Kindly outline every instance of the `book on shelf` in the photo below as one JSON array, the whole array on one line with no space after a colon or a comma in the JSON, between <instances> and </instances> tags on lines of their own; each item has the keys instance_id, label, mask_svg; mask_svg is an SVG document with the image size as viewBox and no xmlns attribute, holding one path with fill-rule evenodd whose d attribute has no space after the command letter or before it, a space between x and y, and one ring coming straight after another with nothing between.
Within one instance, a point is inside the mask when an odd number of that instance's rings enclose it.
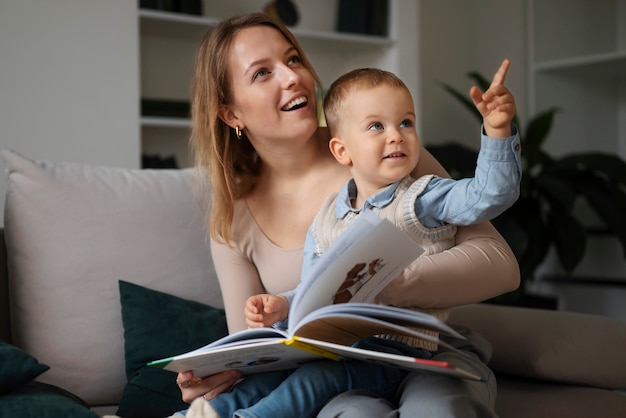
<instances>
[{"instance_id":1,"label":"book on shelf","mask_svg":"<svg viewBox=\"0 0 626 418\"><path fill-rule=\"evenodd\" d=\"M377 294L424 251L421 247L393 224L366 209L328 249L310 270L309 276L298 289L289 310L288 327L286 331L268 327L247 329L229 335L198 349L172 357L153 361L148 365L176 372L191 370L195 375L203 377L230 369L238 369L243 375L267 371L294 368L307 362L322 359L342 360L353 359L377 362L410 369L447 374L469 379L480 380L479 376L455 367L449 363L375 351L352 347L358 340L377 335L393 335L415 337L445 345L434 336L419 330L429 330L459 338L464 338L442 321L430 315L406 309L372 303Z\"/></svg>"}]
</instances>

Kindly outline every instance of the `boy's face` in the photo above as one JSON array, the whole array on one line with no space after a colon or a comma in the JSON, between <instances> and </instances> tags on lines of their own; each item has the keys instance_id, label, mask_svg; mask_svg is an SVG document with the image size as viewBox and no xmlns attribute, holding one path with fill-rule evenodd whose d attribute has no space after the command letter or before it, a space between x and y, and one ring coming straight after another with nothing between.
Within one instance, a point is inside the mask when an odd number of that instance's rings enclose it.
<instances>
[{"instance_id":1,"label":"boy's face","mask_svg":"<svg viewBox=\"0 0 626 418\"><path fill-rule=\"evenodd\" d=\"M331 150L339 162L349 166L359 192L368 196L410 174L418 163L421 148L415 126L414 105L410 93L404 88L383 85L373 88L358 88L349 93L341 109L341 120L337 127L336 137L331 142Z\"/></svg>"}]
</instances>

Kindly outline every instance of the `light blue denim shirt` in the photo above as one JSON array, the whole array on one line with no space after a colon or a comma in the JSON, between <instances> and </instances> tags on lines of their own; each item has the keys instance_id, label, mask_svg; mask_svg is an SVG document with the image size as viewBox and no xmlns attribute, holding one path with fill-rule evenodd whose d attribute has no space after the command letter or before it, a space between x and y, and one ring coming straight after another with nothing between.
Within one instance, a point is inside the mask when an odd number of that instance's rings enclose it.
<instances>
[{"instance_id":1,"label":"light blue denim shirt","mask_svg":"<svg viewBox=\"0 0 626 418\"><path fill-rule=\"evenodd\" d=\"M513 204L519 196L519 186L521 178L521 147L519 135L515 126L513 126L513 136L505 139L494 139L486 136L482 130L481 145L474 177L457 180L437 177L432 179L424 191L415 202L415 214L424 227L433 228L444 224L469 225L493 219ZM387 206L394 198L394 194L401 180L390 185L368 198L362 208L352 208L351 203L357 195L357 188L352 178L341 188L336 198L335 212L338 219L342 218L349 212L359 213L364 209L376 207L381 208ZM304 246L303 264L301 280L305 279L308 273L319 257L315 253L315 244L310 228ZM284 293L291 303L296 290Z\"/></svg>"}]
</instances>

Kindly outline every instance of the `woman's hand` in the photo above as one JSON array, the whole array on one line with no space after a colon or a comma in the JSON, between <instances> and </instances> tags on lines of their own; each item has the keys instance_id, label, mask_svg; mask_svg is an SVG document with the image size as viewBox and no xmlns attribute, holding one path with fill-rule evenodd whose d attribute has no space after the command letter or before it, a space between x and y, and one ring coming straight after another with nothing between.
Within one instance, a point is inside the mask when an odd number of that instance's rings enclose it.
<instances>
[{"instance_id":1,"label":"woman's hand","mask_svg":"<svg viewBox=\"0 0 626 418\"><path fill-rule=\"evenodd\" d=\"M233 385L237 383L241 378L240 372L233 370L228 370L202 379L197 377L190 371L182 372L178 374L176 381L181 391L182 399L185 403L190 403L197 398L202 397L207 401L222 393L231 389Z\"/></svg>"}]
</instances>

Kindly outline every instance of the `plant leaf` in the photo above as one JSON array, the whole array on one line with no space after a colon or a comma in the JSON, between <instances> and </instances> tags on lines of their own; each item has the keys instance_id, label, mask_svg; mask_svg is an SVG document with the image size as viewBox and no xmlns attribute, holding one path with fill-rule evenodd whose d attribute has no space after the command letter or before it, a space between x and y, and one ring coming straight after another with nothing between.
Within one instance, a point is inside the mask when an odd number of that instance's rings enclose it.
<instances>
[{"instance_id":1,"label":"plant leaf","mask_svg":"<svg viewBox=\"0 0 626 418\"><path fill-rule=\"evenodd\" d=\"M577 195L577 191L570 181L548 174L540 173L535 180L535 185L537 189L544 198L549 200L550 206L557 206L567 211L573 207Z\"/></svg>"},{"instance_id":2,"label":"plant leaf","mask_svg":"<svg viewBox=\"0 0 626 418\"><path fill-rule=\"evenodd\" d=\"M537 163L541 157L540 151L551 129L555 114L558 112L558 108L551 108L530 119L525 130L525 134L522 138L523 153L525 153L527 160L531 166Z\"/></svg>"},{"instance_id":3,"label":"plant leaf","mask_svg":"<svg viewBox=\"0 0 626 418\"><path fill-rule=\"evenodd\" d=\"M613 181L626 185L626 162L616 155L598 152L591 152L587 153L579 153L566 156L555 162L550 168L551 171L562 173L571 173L575 171L583 171L594 172L594 174L603 176Z\"/></svg>"},{"instance_id":4,"label":"plant leaf","mask_svg":"<svg viewBox=\"0 0 626 418\"><path fill-rule=\"evenodd\" d=\"M470 112L477 120L479 124L482 124L483 120L482 116L475 106L470 97L466 94L459 91L453 87L449 85L444 83L440 83L441 87L445 90L459 101L463 106L467 108Z\"/></svg>"},{"instance_id":5,"label":"plant leaf","mask_svg":"<svg viewBox=\"0 0 626 418\"><path fill-rule=\"evenodd\" d=\"M467 75L483 93L485 91L490 87L491 81L481 74L475 71L471 71L467 73Z\"/></svg>"},{"instance_id":6,"label":"plant leaf","mask_svg":"<svg viewBox=\"0 0 626 418\"><path fill-rule=\"evenodd\" d=\"M595 211L605 224L618 239L622 246L624 256L626 259L626 192L617 185L611 182L601 178L590 176L589 175L577 182L577 188L585 198L591 208Z\"/></svg>"},{"instance_id":7,"label":"plant leaf","mask_svg":"<svg viewBox=\"0 0 626 418\"><path fill-rule=\"evenodd\" d=\"M561 211L557 212L549 210L548 215L549 226L557 254L562 265L566 272L570 274L582 259L585 251L587 236L587 232L576 218L570 213Z\"/></svg>"},{"instance_id":8,"label":"plant leaf","mask_svg":"<svg viewBox=\"0 0 626 418\"><path fill-rule=\"evenodd\" d=\"M531 198L520 197L513 206L492 221L494 225L510 244L514 251L519 264L522 280L532 280L537 268L545 258L551 243L551 239L548 233L548 228L544 221L539 200Z\"/></svg>"}]
</instances>

